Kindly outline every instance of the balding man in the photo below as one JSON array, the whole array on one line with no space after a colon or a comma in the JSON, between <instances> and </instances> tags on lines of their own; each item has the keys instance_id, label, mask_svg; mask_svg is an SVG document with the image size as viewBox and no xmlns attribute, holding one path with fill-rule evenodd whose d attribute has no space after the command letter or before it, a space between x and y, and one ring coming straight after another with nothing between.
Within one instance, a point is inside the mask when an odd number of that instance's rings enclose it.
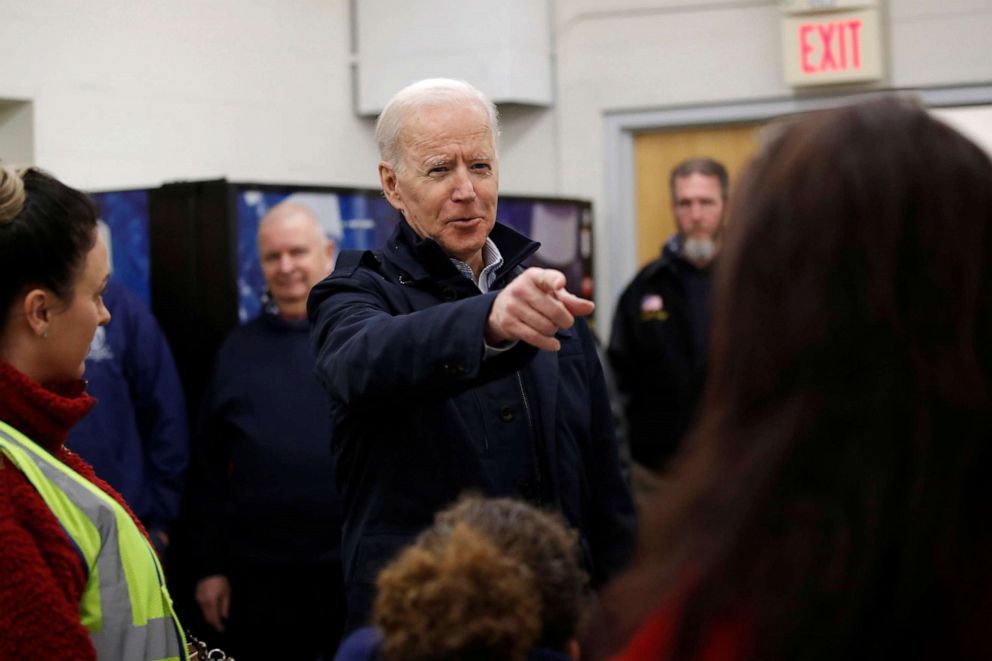
<instances>
[{"instance_id":1,"label":"balding man","mask_svg":"<svg viewBox=\"0 0 992 661\"><path fill-rule=\"evenodd\" d=\"M335 470L327 430L328 409L326 397L314 375L304 306L312 285L331 272L333 248L310 209L285 202L271 209L261 220L257 245L268 296L260 316L233 331L220 349L208 394L198 442L206 475L207 494L197 598L206 621L219 630L227 630L231 655L239 659L332 659L344 617L343 592L340 563L340 506L333 482L326 477Z\"/></svg>"},{"instance_id":2,"label":"balding man","mask_svg":"<svg viewBox=\"0 0 992 661\"><path fill-rule=\"evenodd\" d=\"M476 89L461 81L427 79L398 92L382 111L376 130L380 151L379 175L385 196L403 217L382 250L343 254L334 273L314 288L308 304L319 375L330 397L338 483L345 507L343 542L350 628L363 624L374 592L373 581L380 567L463 491L512 497L559 510L580 535L587 565L597 585L625 565L633 540L633 508L620 468L603 375L590 332L582 317L592 312L592 303L567 293L561 272L522 266L539 245L495 221L498 195L497 116L494 105Z\"/></svg>"}]
</instances>

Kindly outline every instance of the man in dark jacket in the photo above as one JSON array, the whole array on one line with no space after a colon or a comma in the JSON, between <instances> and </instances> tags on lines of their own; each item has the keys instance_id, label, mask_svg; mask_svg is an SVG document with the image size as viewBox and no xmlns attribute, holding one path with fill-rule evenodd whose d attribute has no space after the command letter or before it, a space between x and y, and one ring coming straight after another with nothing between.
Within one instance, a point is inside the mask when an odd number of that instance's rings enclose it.
<instances>
[{"instance_id":1,"label":"man in dark jacket","mask_svg":"<svg viewBox=\"0 0 992 661\"><path fill-rule=\"evenodd\" d=\"M343 553L348 595L349 629L366 623L378 570L463 491L512 497L559 510L580 535L593 580L599 584L626 564L633 542L633 507L621 473L605 387L592 336L582 317L592 312L592 303L566 292L561 272L521 266L539 245L495 222L498 187L496 108L479 91L461 81L427 80L399 91L380 115L376 131L381 157L379 171L384 193L403 218L381 252L343 254L334 273L313 289L308 304L319 377L330 397L338 483L344 503Z\"/></svg>"},{"instance_id":2,"label":"man in dark jacket","mask_svg":"<svg viewBox=\"0 0 992 661\"><path fill-rule=\"evenodd\" d=\"M625 412L636 493L643 486L650 491L654 474L663 472L692 421L702 388L710 317L709 303L714 261L718 252L728 191L728 175L723 165L709 158L694 158L682 162L672 170L669 185L678 232L664 244L661 257L645 266L623 292L616 311L608 352L618 388L625 400Z\"/></svg>"},{"instance_id":3,"label":"man in dark jacket","mask_svg":"<svg viewBox=\"0 0 992 661\"><path fill-rule=\"evenodd\" d=\"M333 247L309 208L285 202L272 208L261 220L258 235L259 255L269 298L260 315L231 332L218 352L213 379L208 390L197 445L204 476L201 542L196 597L207 624L228 633L229 652L238 659L331 659L344 623L344 596L340 557L340 504L333 484L326 476L335 469L327 432L328 402L314 374L305 306L310 287L330 272Z\"/></svg>"}]
</instances>

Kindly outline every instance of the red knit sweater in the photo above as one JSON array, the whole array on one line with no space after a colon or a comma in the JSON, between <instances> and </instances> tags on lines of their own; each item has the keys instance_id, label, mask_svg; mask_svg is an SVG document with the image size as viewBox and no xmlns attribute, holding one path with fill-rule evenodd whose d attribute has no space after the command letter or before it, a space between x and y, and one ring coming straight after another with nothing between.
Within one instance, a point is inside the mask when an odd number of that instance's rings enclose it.
<instances>
[{"instance_id":1,"label":"red knit sweater","mask_svg":"<svg viewBox=\"0 0 992 661\"><path fill-rule=\"evenodd\" d=\"M79 605L88 575L81 556L39 494L27 479L4 455L0 454L0 659L47 658L73 660L96 659L96 653L80 620ZM0 362L0 419L17 429L58 459L122 504L144 533L143 529L120 495L95 475L88 463L63 446L69 429L90 410L97 401L84 392L85 383L81 380L43 387L6 363Z\"/></svg>"},{"instance_id":2,"label":"red knit sweater","mask_svg":"<svg viewBox=\"0 0 992 661\"><path fill-rule=\"evenodd\" d=\"M638 661L651 660L664 661L672 658L675 651L679 625L688 588L688 582L685 588L676 591L663 600L642 623L622 652L610 659L610 661ZM698 661L743 661L752 658L752 628L747 619L739 614L728 611L716 620L715 624L702 633L699 647L694 659Z\"/></svg>"}]
</instances>

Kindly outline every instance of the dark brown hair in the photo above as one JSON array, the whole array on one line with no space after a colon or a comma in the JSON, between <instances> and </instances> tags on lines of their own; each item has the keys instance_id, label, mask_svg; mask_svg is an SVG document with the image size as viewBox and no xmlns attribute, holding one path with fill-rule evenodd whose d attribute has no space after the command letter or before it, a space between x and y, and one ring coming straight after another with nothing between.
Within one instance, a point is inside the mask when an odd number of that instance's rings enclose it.
<instances>
[{"instance_id":1,"label":"dark brown hair","mask_svg":"<svg viewBox=\"0 0 992 661\"><path fill-rule=\"evenodd\" d=\"M718 270L707 390L698 423L676 468L676 491L647 511L637 568L614 593L627 606L626 632L666 595L682 594L676 658L694 658L703 632L731 611L745 617L753 632L753 658L807 659L955 657L990 645L984 628L992 618L992 496L987 485L992 468L990 408L992 317L992 162L978 147L910 101L886 98L805 117L786 126L746 171L731 207L727 238Z\"/></svg>"},{"instance_id":2,"label":"dark brown hair","mask_svg":"<svg viewBox=\"0 0 992 661\"><path fill-rule=\"evenodd\" d=\"M684 160L675 166L669 175L669 184L671 199L673 205L677 204L675 188L676 179L689 176L694 173L717 178L720 185L722 199L726 202L729 194L729 177L725 166L720 162L708 157L695 157Z\"/></svg>"},{"instance_id":3,"label":"dark brown hair","mask_svg":"<svg viewBox=\"0 0 992 661\"><path fill-rule=\"evenodd\" d=\"M5 166L0 173L0 328L5 324L14 301L30 287L41 286L48 288L61 298L69 300L72 294L72 283L82 268L86 255L95 243L97 214L95 207L86 195L65 185L39 169L31 169L19 174Z\"/></svg>"}]
</instances>

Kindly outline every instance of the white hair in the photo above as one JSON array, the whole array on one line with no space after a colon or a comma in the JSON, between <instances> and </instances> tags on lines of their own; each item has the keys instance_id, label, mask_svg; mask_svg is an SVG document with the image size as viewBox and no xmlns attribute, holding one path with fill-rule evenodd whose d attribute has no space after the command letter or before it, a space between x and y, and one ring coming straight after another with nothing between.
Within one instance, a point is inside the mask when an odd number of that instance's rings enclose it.
<instances>
[{"instance_id":1,"label":"white hair","mask_svg":"<svg viewBox=\"0 0 992 661\"><path fill-rule=\"evenodd\" d=\"M113 273L114 267L112 243L112 231L108 224L100 217L97 221L97 232L98 236L104 243L107 249L110 272Z\"/></svg>"},{"instance_id":2,"label":"white hair","mask_svg":"<svg viewBox=\"0 0 992 661\"><path fill-rule=\"evenodd\" d=\"M400 168L400 133L410 113L429 107L461 102L479 103L487 114L494 148L497 146L499 133L498 112L494 103L482 92L466 81L442 78L434 78L421 80L405 87L394 95L386 105L377 120L375 135L381 159L395 169Z\"/></svg>"}]
</instances>

